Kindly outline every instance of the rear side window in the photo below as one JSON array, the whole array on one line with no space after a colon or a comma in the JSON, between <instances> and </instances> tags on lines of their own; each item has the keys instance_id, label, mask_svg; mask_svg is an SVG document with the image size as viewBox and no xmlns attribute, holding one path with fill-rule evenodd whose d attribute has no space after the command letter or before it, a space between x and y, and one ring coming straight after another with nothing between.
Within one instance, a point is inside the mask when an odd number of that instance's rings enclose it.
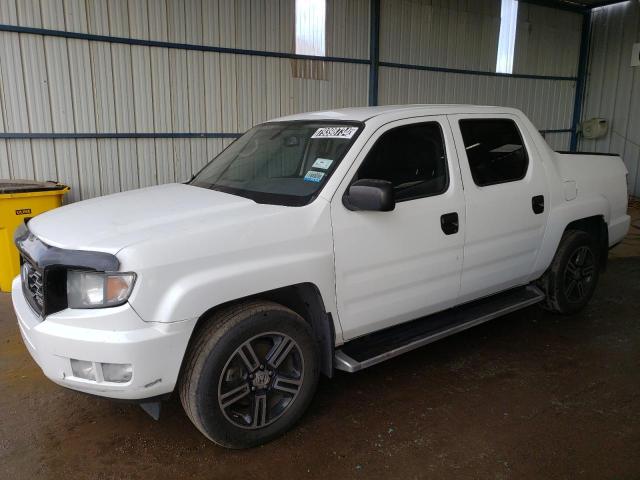
<instances>
[{"instance_id":1,"label":"rear side window","mask_svg":"<svg viewBox=\"0 0 640 480\"><path fill-rule=\"evenodd\" d=\"M374 179L390 181L393 185L396 201L404 201L443 193L448 187L448 176L445 151L442 133L440 126L437 122L427 122L398 127L385 132L378 140L367 155L357 174L357 179Z\"/></svg>"},{"instance_id":2,"label":"rear side window","mask_svg":"<svg viewBox=\"0 0 640 480\"><path fill-rule=\"evenodd\" d=\"M522 138L514 121L506 119L466 119L459 122L460 127L471 172L474 182L479 186L484 186L520 180L526 175L528 164L528 156Z\"/></svg>"}]
</instances>

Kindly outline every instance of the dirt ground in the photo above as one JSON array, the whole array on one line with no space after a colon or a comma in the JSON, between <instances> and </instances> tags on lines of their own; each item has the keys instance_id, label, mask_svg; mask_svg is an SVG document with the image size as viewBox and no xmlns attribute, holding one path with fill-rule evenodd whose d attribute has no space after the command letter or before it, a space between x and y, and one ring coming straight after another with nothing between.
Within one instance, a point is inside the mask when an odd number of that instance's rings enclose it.
<instances>
[{"instance_id":1,"label":"dirt ground","mask_svg":"<svg viewBox=\"0 0 640 480\"><path fill-rule=\"evenodd\" d=\"M136 406L83 395L61 388L46 380L28 354L19 335L8 294L0 295L0 479L143 478L296 478L456 478L549 478L640 479L640 206L632 209L635 224L625 242L611 251L609 266L589 307L581 314L567 319L551 315L533 307L476 328L356 374L339 374L332 380L322 380L314 403L299 425L285 437L265 446L247 451L228 451L212 445L190 424L175 397L165 405L158 423Z\"/></svg>"}]
</instances>

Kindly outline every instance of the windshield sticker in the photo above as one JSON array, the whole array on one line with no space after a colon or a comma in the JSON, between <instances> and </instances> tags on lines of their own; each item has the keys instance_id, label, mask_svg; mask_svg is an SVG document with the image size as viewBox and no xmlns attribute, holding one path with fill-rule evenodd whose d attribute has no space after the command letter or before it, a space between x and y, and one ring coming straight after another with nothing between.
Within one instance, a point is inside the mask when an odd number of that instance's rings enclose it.
<instances>
[{"instance_id":1,"label":"windshield sticker","mask_svg":"<svg viewBox=\"0 0 640 480\"><path fill-rule=\"evenodd\" d=\"M321 158L318 157L313 164L312 167L313 168L321 169L326 170L330 167L334 160Z\"/></svg>"},{"instance_id":2,"label":"windshield sticker","mask_svg":"<svg viewBox=\"0 0 640 480\"><path fill-rule=\"evenodd\" d=\"M323 172L319 172L311 170L309 170L306 174L304 178L305 181L319 183L325 175L325 173Z\"/></svg>"},{"instance_id":3,"label":"windshield sticker","mask_svg":"<svg viewBox=\"0 0 640 480\"><path fill-rule=\"evenodd\" d=\"M326 127L318 128L315 132L310 138L341 138L348 139L352 138L358 129L358 127L337 126L335 127Z\"/></svg>"}]
</instances>

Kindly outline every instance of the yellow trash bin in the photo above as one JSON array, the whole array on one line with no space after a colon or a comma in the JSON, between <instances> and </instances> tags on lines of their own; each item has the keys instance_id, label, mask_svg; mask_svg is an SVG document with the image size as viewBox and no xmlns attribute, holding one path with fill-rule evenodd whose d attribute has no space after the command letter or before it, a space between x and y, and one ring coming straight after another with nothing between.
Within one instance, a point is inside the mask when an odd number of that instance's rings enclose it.
<instances>
[{"instance_id":1,"label":"yellow trash bin","mask_svg":"<svg viewBox=\"0 0 640 480\"><path fill-rule=\"evenodd\" d=\"M12 279L19 274L20 268L18 252L13 242L14 233L18 226L36 215L60 206L64 193L68 191L69 187L53 182L43 182L16 180L0 180L0 290L7 292L11 290Z\"/></svg>"}]
</instances>

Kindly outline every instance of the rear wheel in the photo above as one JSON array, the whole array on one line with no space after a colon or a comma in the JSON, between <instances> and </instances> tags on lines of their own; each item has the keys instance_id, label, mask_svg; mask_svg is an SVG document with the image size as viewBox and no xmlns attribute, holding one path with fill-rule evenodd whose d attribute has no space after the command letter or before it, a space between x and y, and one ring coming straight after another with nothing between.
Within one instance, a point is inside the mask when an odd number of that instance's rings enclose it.
<instances>
[{"instance_id":1,"label":"rear wheel","mask_svg":"<svg viewBox=\"0 0 640 480\"><path fill-rule=\"evenodd\" d=\"M540 284L545 292L546 298L542 305L545 309L562 314L572 314L584 308L594 293L599 276L599 254L595 240L592 236L583 231L573 230L567 230L563 236L559 247L551 265L541 280Z\"/></svg>"},{"instance_id":2,"label":"rear wheel","mask_svg":"<svg viewBox=\"0 0 640 480\"><path fill-rule=\"evenodd\" d=\"M225 309L213 316L201 331L189 354L180 387L180 397L186 412L196 427L206 436L217 444L231 448L247 448L262 444L280 435L292 427L307 409L315 391L319 373L317 348L310 326L296 313L276 303L255 301Z\"/></svg>"}]
</instances>

